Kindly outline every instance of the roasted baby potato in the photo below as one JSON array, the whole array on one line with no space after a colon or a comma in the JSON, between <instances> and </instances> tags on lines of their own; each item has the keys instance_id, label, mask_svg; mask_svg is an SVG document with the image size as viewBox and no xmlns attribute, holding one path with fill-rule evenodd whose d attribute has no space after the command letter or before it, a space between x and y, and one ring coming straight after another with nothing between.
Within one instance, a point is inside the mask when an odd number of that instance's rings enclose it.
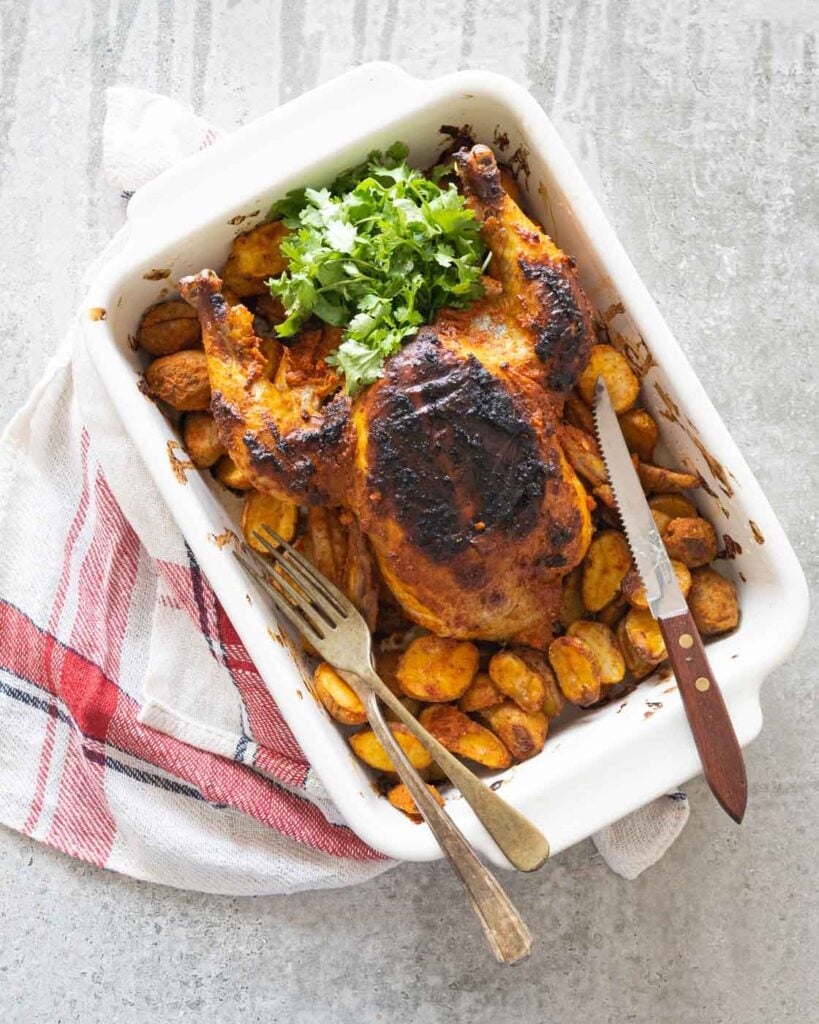
<instances>
[{"instance_id":1,"label":"roasted baby potato","mask_svg":"<svg viewBox=\"0 0 819 1024\"><path fill-rule=\"evenodd\" d=\"M233 461L229 455L225 454L219 458L214 467L214 472L218 480L226 487L235 491L249 491L252 485L244 473Z\"/></svg>"},{"instance_id":2,"label":"roasted baby potato","mask_svg":"<svg viewBox=\"0 0 819 1024\"><path fill-rule=\"evenodd\" d=\"M582 706L589 706L601 698L601 671L595 653L584 641L576 637L564 636L552 641L549 648L549 659L564 697L572 703Z\"/></svg>"},{"instance_id":3,"label":"roasted baby potato","mask_svg":"<svg viewBox=\"0 0 819 1024\"><path fill-rule=\"evenodd\" d=\"M445 748L458 755L496 770L507 768L512 762L510 754L503 742L492 732L474 721L452 704L437 704L424 709L419 716L419 721Z\"/></svg>"},{"instance_id":4,"label":"roasted baby potato","mask_svg":"<svg viewBox=\"0 0 819 1024\"><path fill-rule=\"evenodd\" d=\"M634 652L643 662L655 665L667 657L667 651L659 624L648 609L631 608L625 619L625 634Z\"/></svg>"},{"instance_id":5,"label":"roasted baby potato","mask_svg":"<svg viewBox=\"0 0 819 1024\"><path fill-rule=\"evenodd\" d=\"M619 423L629 450L637 454L639 458L650 462L659 439L659 430L656 422L653 418L645 409L638 408L629 410L621 414L619 418Z\"/></svg>"},{"instance_id":6,"label":"roasted baby potato","mask_svg":"<svg viewBox=\"0 0 819 1024\"><path fill-rule=\"evenodd\" d=\"M403 653L398 664L397 677L404 694L425 702L443 702L457 700L463 696L473 679L479 667L479 650L473 643L429 635L415 638Z\"/></svg>"},{"instance_id":7,"label":"roasted baby potato","mask_svg":"<svg viewBox=\"0 0 819 1024\"><path fill-rule=\"evenodd\" d=\"M562 583L562 599L559 614L559 621L565 629L574 621L584 615L585 611L581 593L582 567L578 566L564 577Z\"/></svg>"},{"instance_id":8,"label":"roasted baby potato","mask_svg":"<svg viewBox=\"0 0 819 1024\"><path fill-rule=\"evenodd\" d=\"M669 515L664 512L657 509L651 509L652 516L655 522L658 532L661 536L672 519Z\"/></svg>"},{"instance_id":9,"label":"roasted baby potato","mask_svg":"<svg viewBox=\"0 0 819 1024\"><path fill-rule=\"evenodd\" d=\"M225 451L224 447L219 439L214 417L208 412L192 412L185 415L183 425L183 440L184 446L193 463L197 468L204 469L212 467Z\"/></svg>"},{"instance_id":10,"label":"roasted baby potato","mask_svg":"<svg viewBox=\"0 0 819 1024\"><path fill-rule=\"evenodd\" d=\"M176 410L182 412L209 410L211 393L206 357L204 352L199 350L184 350L157 358L148 367L145 373L149 394L165 402Z\"/></svg>"},{"instance_id":11,"label":"roasted baby potato","mask_svg":"<svg viewBox=\"0 0 819 1024\"><path fill-rule=\"evenodd\" d=\"M500 739L516 761L523 761L542 751L545 742L548 728L548 720L545 714L540 711L525 711L513 701L505 701L501 704L481 711L481 716L491 729Z\"/></svg>"},{"instance_id":12,"label":"roasted baby potato","mask_svg":"<svg viewBox=\"0 0 819 1024\"><path fill-rule=\"evenodd\" d=\"M739 614L737 592L734 583L709 567L696 569L692 576L692 584L688 597L688 604L698 629L702 635L707 636L725 632L738 626Z\"/></svg>"},{"instance_id":13,"label":"roasted baby potato","mask_svg":"<svg viewBox=\"0 0 819 1024\"><path fill-rule=\"evenodd\" d=\"M582 398L589 406L593 405L595 387L598 376L602 374L616 414L621 414L631 407L636 400L639 392L639 381L624 356L610 345L593 345L587 366L580 375L577 382L577 388Z\"/></svg>"},{"instance_id":14,"label":"roasted baby potato","mask_svg":"<svg viewBox=\"0 0 819 1024\"><path fill-rule=\"evenodd\" d=\"M282 221L267 221L238 235L233 241L223 275L223 284L241 298L253 295L261 295L269 291L264 281L282 273L287 265L287 261L280 251L281 241L288 232Z\"/></svg>"},{"instance_id":15,"label":"roasted baby potato","mask_svg":"<svg viewBox=\"0 0 819 1024\"><path fill-rule=\"evenodd\" d=\"M717 556L718 542L714 528L706 519L698 518L676 518L669 523L662 535L663 541L670 557L691 568L697 568L705 565Z\"/></svg>"},{"instance_id":16,"label":"roasted baby potato","mask_svg":"<svg viewBox=\"0 0 819 1024\"><path fill-rule=\"evenodd\" d=\"M655 494L648 501L649 506L652 510L664 513L669 520L677 518L696 518L698 514L697 510L693 504L681 494L670 493L668 494Z\"/></svg>"},{"instance_id":17,"label":"roasted baby potato","mask_svg":"<svg viewBox=\"0 0 819 1024\"><path fill-rule=\"evenodd\" d=\"M609 685L621 682L625 673L625 661L611 629L605 623L586 620L579 620L570 626L567 635L581 640L594 652L600 671L600 680L602 684Z\"/></svg>"},{"instance_id":18,"label":"roasted baby potato","mask_svg":"<svg viewBox=\"0 0 819 1024\"><path fill-rule=\"evenodd\" d=\"M548 719L556 718L561 712L565 706L566 700L557 681L553 671L550 671L548 677L544 677L545 689L545 698L541 709Z\"/></svg>"},{"instance_id":19,"label":"roasted baby potato","mask_svg":"<svg viewBox=\"0 0 819 1024\"><path fill-rule=\"evenodd\" d=\"M250 491L244 501L241 519L242 530L247 544L261 554L267 554L267 547L255 537L255 532L267 538L269 543L276 543L261 528L263 524L272 527L285 541L292 541L296 532L298 517L298 506L292 502L258 491Z\"/></svg>"},{"instance_id":20,"label":"roasted baby potato","mask_svg":"<svg viewBox=\"0 0 819 1024\"><path fill-rule=\"evenodd\" d=\"M478 672L459 702L459 709L466 713L480 711L503 702L503 695L494 684L488 673L484 672Z\"/></svg>"},{"instance_id":21,"label":"roasted baby potato","mask_svg":"<svg viewBox=\"0 0 819 1024\"><path fill-rule=\"evenodd\" d=\"M407 786L402 782L388 790L387 798L390 803L409 817L412 821L420 823L423 819ZM427 784L427 788L440 806L444 807L444 800L440 793L434 785Z\"/></svg>"},{"instance_id":22,"label":"roasted baby potato","mask_svg":"<svg viewBox=\"0 0 819 1024\"><path fill-rule=\"evenodd\" d=\"M136 337L137 344L153 356L158 357L169 355L184 350L201 347L201 330L197 311L184 300L177 299L156 304L148 309L143 316Z\"/></svg>"},{"instance_id":23,"label":"roasted baby potato","mask_svg":"<svg viewBox=\"0 0 819 1024\"><path fill-rule=\"evenodd\" d=\"M640 461L638 465L638 474L644 491L648 494L667 493L667 492L676 493L700 487L701 483L699 476L685 472L674 471L666 468Z\"/></svg>"},{"instance_id":24,"label":"roasted baby potato","mask_svg":"<svg viewBox=\"0 0 819 1024\"><path fill-rule=\"evenodd\" d=\"M498 690L525 711L536 712L542 707L546 696L545 679L553 674L543 655L530 649L517 647L499 651L491 658L488 669L490 678Z\"/></svg>"},{"instance_id":25,"label":"roasted baby potato","mask_svg":"<svg viewBox=\"0 0 819 1024\"><path fill-rule=\"evenodd\" d=\"M657 665L642 658L634 648L629 640L626 629L626 618L621 618L615 630L615 635L626 664L628 670L634 679L639 681L652 673Z\"/></svg>"},{"instance_id":26,"label":"roasted baby potato","mask_svg":"<svg viewBox=\"0 0 819 1024\"><path fill-rule=\"evenodd\" d=\"M358 757L368 765L378 771L390 773L394 773L395 769L389 757L372 729L366 729L352 735L349 739L352 748ZM431 763L431 757L426 749L402 723L390 722L389 727L396 740L404 751L413 767L419 770L427 769Z\"/></svg>"},{"instance_id":27,"label":"roasted baby potato","mask_svg":"<svg viewBox=\"0 0 819 1024\"><path fill-rule=\"evenodd\" d=\"M621 591L631 606L644 609L648 607L644 585L636 569L631 569L624 578L621 584ZM671 562L676 578L685 597L691 588L691 574L686 565L672 558Z\"/></svg>"},{"instance_id":28,"label":"roasted baby potato","mask_svg":"<svg viewBox=\"0 0 819 1024\"><path fill-rule=\"evenodd\" d=\"M597 620L612 629L627 611L630 605L622 593L618 593L612 601L597 613Z\"/></svg>"},{"instance_id":29,"label":"roasted baby potato","mask_svg":"<svg viewBox=\"0 0 819 1024\"><path fill-rule=\"evenodd\" d=\"M600 487L607 484L607 475L604 463L600 455L598 445L593 437L570 425L566 424L560 429L560 440L567 459L575 472L595 488Z\"/></svg>"},{"instance_id":30,"label":"roasted baby potato","mask_svg":"<svg viewBox=\"0 0 819 1024\"><path fill-rule=\"evenodd\" d=\"M597 612L606 607L619 593L621 581L631 566L631 557L626 540L623 534L615 530L603 530L596 535L592 541L583 564L582 585L581 589L583 604L588 611Z\"/></svg>"},{"instance_id":31,"label":"roasted baby potato","mask_svg":"<svg viewBox=\"0 0 819 1024\"><path fill-rule=\"evenodd\" d=\"M346 725L363 724L367 719L363 705L352 688L327 662L321 662L314 671L313 682L316 694L330 715L337 721Z\"/></svg>"}]
</instances>

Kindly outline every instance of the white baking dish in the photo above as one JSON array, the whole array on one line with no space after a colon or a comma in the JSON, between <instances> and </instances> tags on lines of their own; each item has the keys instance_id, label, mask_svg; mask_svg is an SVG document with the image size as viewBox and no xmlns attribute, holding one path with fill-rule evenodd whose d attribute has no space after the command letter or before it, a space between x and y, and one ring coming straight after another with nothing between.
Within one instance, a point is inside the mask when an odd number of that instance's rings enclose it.
<instances>
[{"instance_id":1,"label":"white baking dish","mask_svg":"<svg viewBox=\"0 0 819 1024\"><path fill-rule=\"evenodd\" d=\"M294 185L324 183L336 172L398 138L410 144L412 161L426 166L443 145L440 125L470 125L477 139L494 143L516 166L532 212L577 263L592 302L609 323L613 340L648 370L643 379L643 399L661 423L665 448L674 461L700 471L714 495L703 494L701 508L743 551L719 566L739 583L742 617L740 629L708 647L741 744L751 742L761 727L759 691L763 678L790 653L806 624L807 592L803 574L776 518L549 120L529 93L499 75L466 71L430 81L415 80L393 65L377 63L361 67L273 112L179 166L138 192L130 205L125 243L91 286L86 304L107 310L107 318L86 323L90 352L155 481L293 731L351 828L378 850L397 859L428 860L441 854L427 827L415 825L375 794L366 770L352 755L343 734L307 693L297 661L268 631L273 616L236 564L228 547L219 548L209 538L237 524L219 490L203 475L180 486L166 455L173 429L136 386L143 362L128 344L143 311L183 275L222 264L233 235L264 216L272 201ZM673 679L645 681L628 699L557 723L541 755L504 773L503 795L542 828L556 853L697 774L700 766ZM451 814L477 848L501 866L507 863L458 795L449 800ZM171 271L166 280L146 280L156 268Z\"/></svg>"}]
</instances>

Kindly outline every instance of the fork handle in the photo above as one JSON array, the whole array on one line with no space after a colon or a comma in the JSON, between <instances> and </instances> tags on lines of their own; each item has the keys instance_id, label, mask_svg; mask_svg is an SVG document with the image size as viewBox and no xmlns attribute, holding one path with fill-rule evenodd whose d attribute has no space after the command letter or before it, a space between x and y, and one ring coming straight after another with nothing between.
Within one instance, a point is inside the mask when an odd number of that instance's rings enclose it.
<instances>
[{"instance_id":1,"label":"fork handle","mask_svg":"<svg viewBox=\"0 0 819 1024\"><path fill-rule=\"evenodd\" d=\"M468 768L458 760L418 722L380 678L373 668L362 677L365 687L358 685L358 679L354 674L341 671L341 675L357 690L374 691L429 751L438 765L460 792L500 849L515 868L522 871L532 871L542 866L549 856L549 844L541 832L523 815L507 803L484 783Z\"/></svg>"},{"instance_id":2,"label":"fork handle","mask_svg":"<svg viewBox=\"0 0 819 1024\"><path fill-rule=\"evenodd\" d=\"M530 932L499 883L481 862L458 828L436 801L394 737L383 716L375 692L368 687L359 685L357 689L374 732L389 756L399 776L409 790L420 812L467 891L473 907L496 958L501 963L511 965L523 961L530 955L532 940Z\"/></svg>"}]
</instances>

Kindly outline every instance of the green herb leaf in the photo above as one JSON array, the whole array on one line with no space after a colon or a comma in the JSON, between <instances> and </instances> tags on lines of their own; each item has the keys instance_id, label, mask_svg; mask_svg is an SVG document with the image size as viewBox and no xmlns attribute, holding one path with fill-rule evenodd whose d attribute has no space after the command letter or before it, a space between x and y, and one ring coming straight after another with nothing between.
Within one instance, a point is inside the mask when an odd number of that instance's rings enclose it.
<instances>
[{"instance_id":1,"label":"green herb leaf","mask_svg":"<svg viewBox=\"0 0 819 1024\"><path fill-rule=\"evenodd\" d=\"M343 372L348 394L379 379L385 359L423 324L431 322L443 306L464 308L483 294L481 276L488 252L480 236L480 226L453 184L441 184L452 168L433 169L428 179L407 164L408 147L397 141L384 153L373 151L363 163L340 174L328 188L294 190L274 205L270 215L283 218L291 233L282 241L282 253L289 263L283 275L268 282L272 295L282 301L288 317L276 328L280 337L293 337L312 315L335 326L346 326L341 345L329 360Z\"/></svg>"}]
</instances>

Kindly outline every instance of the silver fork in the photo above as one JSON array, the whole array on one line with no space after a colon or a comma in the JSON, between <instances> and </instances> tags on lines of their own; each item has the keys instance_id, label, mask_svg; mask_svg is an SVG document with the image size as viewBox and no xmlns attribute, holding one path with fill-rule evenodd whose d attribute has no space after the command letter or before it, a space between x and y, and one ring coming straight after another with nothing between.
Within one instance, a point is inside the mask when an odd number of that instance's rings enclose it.
<instances>
[{"instance_id":1,"label":"silver fork","mask_svg":"<svg viewBox=\"0 0 819 1024\"><path fill-rule=\"evenodd\" d=\"M549 857L548 842L530 822L485 785L421 726L377 675L372 664L371 635L366 623L347 597L269 526L261 526L266 535L253 533L283 572L271 577L269 566L247 547L243 549L252 562L235 552L237 558L275 604L317 650L347 680L362 701L371 726L448 859L465 886L497 959L504 963L517 963L529 956L532 941L530 933L499 884L479 860L459 829L439 806L393 736L377 703L379 697L423 744L462 794L509 860L521 870L535 870Z\"/></svg>"}]
</instances>

